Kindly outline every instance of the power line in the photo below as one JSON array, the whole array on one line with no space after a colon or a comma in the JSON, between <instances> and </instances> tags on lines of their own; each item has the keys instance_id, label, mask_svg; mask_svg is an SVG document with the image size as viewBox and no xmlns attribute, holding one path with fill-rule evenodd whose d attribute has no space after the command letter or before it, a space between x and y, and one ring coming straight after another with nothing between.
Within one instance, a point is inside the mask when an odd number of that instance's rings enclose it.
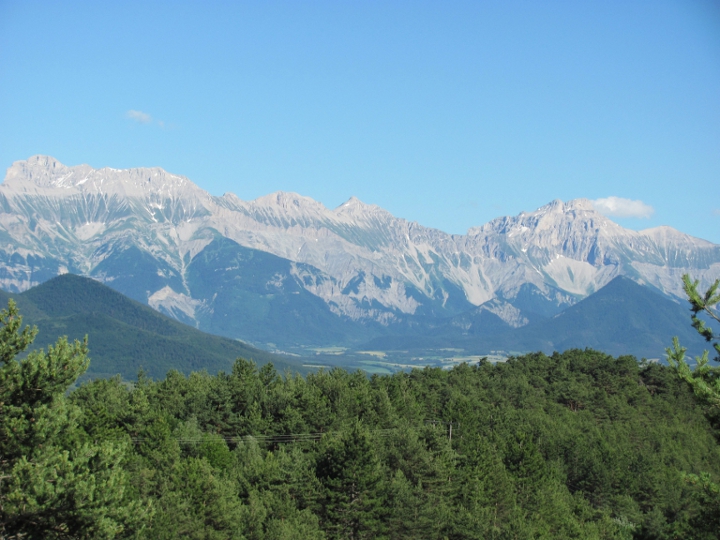
<instances>
[{"instance_id":1,"label":"power line","mask_svg":"<svg viewBox=\"0 0 720 540\"><path fill-rule=\"evenodd\" d=\"M449 426L449 440L451 443L452 439L453 429L453 425L459 427L461 422L447 422L439 420L426 420L425 423L428 424L432 424L434 428L437 425L444 425Z\"/></svg>"},{"instance_id":2,"label":"power line","mask_svg":"<svg viewBox=\"0 0 720 540\"><path fill-rule=\"evenodd\" d=\"M198 437L181 437L174 439L183 444L196 444L211 440L223 440L227 443L236 444L248 443L254 441L261 443L278 444L286 444L306 442L315 442L321 440L323 436L337 436L347 432L345 430L332 431L315 433L289 434L269 435L251 435L214 437L210 434ZM388 429L369 430L367 431L377 437L386 437L397 431L397 427ZM156 439L144 437L131 437L131 441L135 444L151 441Z\"/></svg>"}]
</instances>

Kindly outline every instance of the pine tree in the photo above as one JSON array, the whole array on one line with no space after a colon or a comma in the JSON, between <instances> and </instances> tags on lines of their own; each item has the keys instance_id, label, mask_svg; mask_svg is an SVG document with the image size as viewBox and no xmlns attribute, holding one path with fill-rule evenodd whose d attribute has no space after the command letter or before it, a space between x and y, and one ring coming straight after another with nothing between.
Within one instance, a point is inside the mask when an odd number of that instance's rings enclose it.
<instances>
[{"instance_id":1,"label":"pine tree","mask_svg":"<svg viewBox=\"0 0 720 540\"><path fill-rule=\"evenodd\" d=\"M336 440L330 440L317 462L316 473L325 491L321 496L323 525L330 538L347 539L376 538L380 535L382 527L382 508L378 494L382 492L380 484L382 479L379 461L367 432L360 422L356 422L351 429Z\"/></svg>"},{"instance_id":2,"label":"pine tree","mask_svg":"<svg viewBox=\"0 0 720 540\"><path fill-rule=\"evenodd\" d=\"M70 344L63 337L46 351L33 351L21 362L15 358L32 344L37 330L25 327L21 332L22 320L12 299L6 310L0 311L0 537L47 538L112 538L140 522L149 513L138 502L130 503L126 494L127 478L121 467L125 449L122 445L110 443L95 444L89 441L76 423L81 411L64 397L66 390L88 366L87 342Z\"/></svg>"},{"instance_id":3,"label":"pine tree","mask_svg":"<svg viewBox=\"0 0 720 540\"><path fill-rule=\"evenodd\" d=\"M711 366L708 350L703 351L702 355L696 359L696 368L692 371L685 359L686 348L680 346L678 338L674 336L672 348L667 349L668 361L682 379L692 386L694 393L702 400L711 406L715 413L720 412L720 366ZM698 315L702 313L716 322L720 322L720 317L712 307L720 303L720 295L719 291L720 279L715 281L704 294L698 293L699 280L691 280L686 273L683 277L683 287L691 305L692 317L692 325L707 342L713 342L713 347L717 355L713 360L720 363L720 335L712 330ZM699 495L703 510L702 514L695 520L695 530L700 538L700 532L704 530L710 531L710 535L717 532L717 526L720 520L720 484L712 481L709 474L685 474L686 482L700 487L701 491Z\"/></svg>"},{"instance_id":4,"label":"pine tree","mask_svg":"<svg viewBox=\"0 0 720 540\"><path fill-rule=\"evenodd\" d=\"M697 365L693 371L685 360L686 348L680 346L676 336L673 340L673 347L667 349L668 361L675 369L682 379L689 383L697 395L715 408L720 408L720 367L709 366L709 356L708 351L704 351L702 356L696 359ZM715 281L703 295L697 291L699 280L692 281L686 273L683 277L683 287L691 305L692 317L692 325L707 342L714 341L713 347L717 354L713 361L720 362L720 336L710 328L706 324L698 315L702 313L720 323L720 317L712 307L720 303L720 294L718 290L720 283L720 279Z\"/></svg>"}]
</instances>

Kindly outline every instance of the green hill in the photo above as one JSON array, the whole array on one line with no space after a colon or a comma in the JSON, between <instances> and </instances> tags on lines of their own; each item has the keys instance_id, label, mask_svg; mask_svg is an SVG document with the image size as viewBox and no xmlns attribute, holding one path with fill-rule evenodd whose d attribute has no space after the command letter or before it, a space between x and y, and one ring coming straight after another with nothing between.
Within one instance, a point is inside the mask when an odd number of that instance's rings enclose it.
<instances>
[{"instance_id":1,"label":"green hill","mask_svg":"<svg viewBox=\"0 0 720 540\"><path fill-rule=\"evenodd\" d=\"M36 348L55 343L59 335L71 339L81 339L88 334L91 364L85 378L109 377L119 373L124 379L134 379L141 367L153 378L163 377L171 368L186 373L205 369L212 373L229 370L236 358L241 357L262 364L272 362L279 371L290 370L298 373L305 370L290 358L263 351L231 339L210 335L171 319L142 304L135 301L94 280L66 273L20 294L10 294L0 290L0 302L6 306L9 298L15 299L26 324L37 325L39 332L34 344Z\"/></svg>"},{"instance_id":2,"label":"green hill","mask_svg":"<svg viewBox=\"0 0 720 540\"><path fill-rule=\"evenodd\" d=\"M563 351L574 348L593 348L614 355L631 354L639 357L664 358L665 348L669 346L673 336L678 336L681 342L692 354L699 354L706 345L704 341L691 326L690 314L688 304L680 305L644 286L638 284L628 278L620 276L614 279L603 288L552 318L526 326L515 331L515 341L521 350Z\"/></svg>"}]
</instances>

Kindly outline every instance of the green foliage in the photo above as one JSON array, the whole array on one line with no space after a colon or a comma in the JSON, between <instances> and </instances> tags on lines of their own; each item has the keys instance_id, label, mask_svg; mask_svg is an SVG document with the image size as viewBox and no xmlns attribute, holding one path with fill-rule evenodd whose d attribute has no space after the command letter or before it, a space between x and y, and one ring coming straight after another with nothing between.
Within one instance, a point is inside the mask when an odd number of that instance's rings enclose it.
<instances>
[{"instance_id":1,"label":"green foliage","mask_svg":"<svg viewBox=\"0 0 720 540\"><path fill-rule=\"evenodd\" d=\"M366 429L358 422L338 438L330 436L326 440L326 445L317 458L316 473L322 486L320 510L326 530L330 533L330 538L344 539L377 538L381 533L382 508L380 499L382 478L379 461Z\"/></svg>"},{"instance_id":2,"label":"green foliage","mask_svg":"<svg viewBox=\"0 0 720 540\"><path fill-rule=\"evenodd\" d=\"M32 342L32 330L21 331L16 308L11 303L0 328L2 414L0 418L2 452L0 496L3 537L25 534L30 538L199 538L278 539L390 538L505 539L714 538L717 534L717 489L720 466L717 428L689 387L668 367L588 350L573 350L550 356L538 352L496 364L461 365L449 370L433 368L372 377L336 369L306 376L280 376L273 367L238 359L228 372L184 374L171 370L163 380L152 380L142 372L133 386L117 378L88 381L67 395L67 389L87 364L85 343L61 341L46 352L31 353L20 363L15 357Z\"/></svg>"},{"instance_id":3,"label":"green foliage","mask_svg":"<svg viewBox=\"0 0 720 540\"><path fill-rule=\"evenodd\" d=\"M139 525L150 513L142 501L127 497L128 474L121 467L127 448L107 441L96 443L87 440L77 428L77 419L81 413L80 409L68 402L64 395L65 391L87 367L87 342L70 344L63 337L46 351L34 351L20 362L15 358L32 343L36 330L27 327L20 331L22 320L12 299L0 314L0 446L0 536L36 538L113 538L127 529Z\"/></svg>"},{"instance_id":4,"label":"green foliage","mask_svg":"<svg viewBox=\"0 0 720 540\"><path fill-rule=\"evenodd\" d=\"M710 474L706 473L698 474L690 474L684 475L684 479L690 484L699 488L694 494L700 504L702 510L698 515L693 518L692 522L694 534L698 538L716 538L717 533L720 529L720 487L717 482L713 482Z\"/></svg>"},{"instance_id":5,"label":"green foliage","mask_svg":"<svg viewBox=\"0 0 720 540\"><path fill-rule=\"evenodd\" d=\"M701 356L696 358L696 366L692 371L685 359L686 348L680 346L678 338L674 336L672 348L667 349L668 361L682 380L688 383L698 397L711 408L711 416L716 419L720 409L720 366L711 366L708 350L704 350ZM715 363L720 361L720 336L711 329L698 314L702 314L719 323L720 318L714 308L720 301L718 290L720 280L716 280L703 295L698 290L699 280L691 280L687 273L683 277L683 287L691 306L693 328L708 342L713 342L713 347L717 355L714 359ZM707 472L699 474L685 474L684 479L690 484L699 488L695 494L701 504L702 511L693 520L693 530L698 538L712 538L717 532L720 525L720 486Z\"/></svg>"},{"instance_id":6,"label":"green foliage","mask_svg":"<svg viewBox=\"0 0 720 540\"><path fill-rule=\"evenodd\" d=\"M685 359L686 349L680 345L679 340L675 336L672 348L667 348L668 361L676 370L680 377L691 385L698 396L715 408L720 408L720 366L711 366L708 351L704 351L702 356L696 358L696 367L692 371ZM715 281L703 295L698 290L699 280L692 281L686 273L683 277L683 287L691 305L692 317L692 325L703 338L708 342L714 341L713 348L717 355L714 360L720 362L720 337L699 317L701 313L720 323L720 318L713 307L720 302L720 294L718 290L720 280Z\"/></svg>"}]
</instances>

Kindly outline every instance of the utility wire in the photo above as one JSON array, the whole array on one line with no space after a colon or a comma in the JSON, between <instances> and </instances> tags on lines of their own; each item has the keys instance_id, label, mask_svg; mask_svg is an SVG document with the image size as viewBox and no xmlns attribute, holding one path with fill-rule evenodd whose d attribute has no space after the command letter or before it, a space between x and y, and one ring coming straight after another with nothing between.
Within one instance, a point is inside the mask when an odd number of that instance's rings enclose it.
<instances>
[{"instance_id":1,"label":"utility wire","mask_svg":"<svg viewBox=\"0 0 720 540\"><path fill-rule=\"evenodd\" d=\"M180 437L175 440L184 444L195 444L204 442L208 440L216 440L221 439L228 443L239 444L254 441L261 443L284 444L319 441L324 436L338 436L347 431L338 430L340 431L332 431L316 433L289 434L271 435L254 435L234 436L212 437L211 434L199 437ZM397 431L396 427L388 429L368 430L377 437L386 437ZM138 444L154 440L155 439L144 437L130 437L133 443Z\"/></svg>"}]
</instances>

